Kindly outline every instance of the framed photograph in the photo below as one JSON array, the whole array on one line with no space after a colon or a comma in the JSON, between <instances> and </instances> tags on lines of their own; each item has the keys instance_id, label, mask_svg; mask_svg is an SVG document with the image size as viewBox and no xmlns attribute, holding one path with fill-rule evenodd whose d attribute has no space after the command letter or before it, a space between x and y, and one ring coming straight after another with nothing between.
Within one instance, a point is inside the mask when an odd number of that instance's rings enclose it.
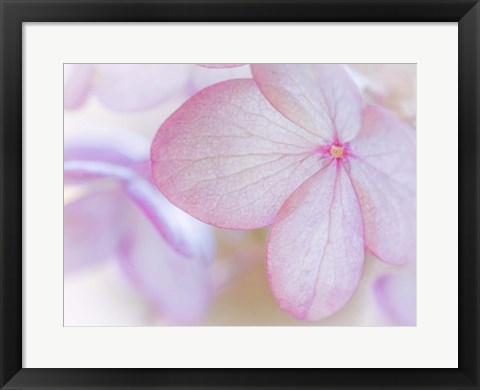
<instances>
[{"instance_id":1,"label":"framed photograph","mask_svg":"<svg viewBox=\"0 0 480 390\"><path fill-rule=\"evenodd\" d=\"M1 248L0 385L1 389L60 388L292 388L479 389L479 157L480 6L476 0L460 1L239 1L36 1L0 0L1 24L1 142Z\"/></svg>"}]
</instances>

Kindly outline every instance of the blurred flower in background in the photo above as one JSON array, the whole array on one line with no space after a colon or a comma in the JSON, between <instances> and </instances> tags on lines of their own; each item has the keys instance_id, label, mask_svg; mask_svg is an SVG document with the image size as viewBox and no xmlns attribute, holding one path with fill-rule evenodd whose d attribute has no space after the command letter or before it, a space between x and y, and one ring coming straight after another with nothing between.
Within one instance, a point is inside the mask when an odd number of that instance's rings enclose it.
<instances>
[{"instance_id":1,"label":"blurred flower in background","mask_svg":"<svg viewBox=\"0 0 480 390\"><path fill-rule=\"evenodd\" d=\"M364 91L367 99L373 103L387 107L413 126L416 124L416 65L412 64L352 64L350 68L354 77Z\"/></svg>"},{"instance_id":2,"label":"blurred flower in background","mask_svg":"<svg viewBox=\"0 0 480 390\"><path fill-rule=\"evenodd\" d=\"M352 300L339 312L320 321L307 322L294 319L279 308L268 286L265 270L267 229L245 231L213 228L196 220L174 206L152 185L150 175L149 149L155 133L164 120L191 96L205 87L225 80L252 77L249 65L236 64L200 64L67 64L64 70L65 123L64 190L64 322L66 326L145 326L175 324L214 325L415 325L415 266L386 266L368 253L361 282ZM376 64L348 66L367 100L389 107L413 125L416 112L415 89L416 65ZM395 77L402 82L392 82Z\"/></svg>"},{"instance_id":3,"label":"blurred flower in background","mask_svg":"<svg viewBox=\"0 0 480 390\"><path fill-rule=\"evenodd\" d=\"M133 111L152 108L169 98L172 94L177 93L186 85L190 70L190 65L179 65L173 66L158 64L66 64L64 70L64 105L68 110L80 107L90 95L94 95L107 107L113 110L124 111Z\"/></svg>"},{"instance_id":4,"label":"blurred flower in background","mask_svg":"<svg viewBox=\"0 0 480 390\"><path fill-rule=\"evenodd\" d=\"M148 158L149 143L142 137L125 131L92 126L83 129L76 137L69 137L64 146L64 177L66 183L84 184L81 197L65 206L64 215L65 236L64 241L64 267L66 274L112 257L117 259L128 278L155 307L162 316L171 322L186 323L195 322L202 318L208 306L211 292L211 283L209 272L215 249L213 232L210 227L192 218L171 204L151 185Z\"/></svg>"},{"instance_id":5,"label":"blurred flower in background","mask_svg":"<svg viewBox=\"0 0 480 390\"><path fill-rule=\"evenodd\" d=\"M214 83L232 78L250 77L249 68L245 66L240 68L233 63L231 67L221 68L203 69L193 64L64 64L64 109L79 109L92 94L107 108L117 111L135 111L151 109L173 97L180 96L185 93L194 94L202 88Z\"/></svg>"}]
</instances>

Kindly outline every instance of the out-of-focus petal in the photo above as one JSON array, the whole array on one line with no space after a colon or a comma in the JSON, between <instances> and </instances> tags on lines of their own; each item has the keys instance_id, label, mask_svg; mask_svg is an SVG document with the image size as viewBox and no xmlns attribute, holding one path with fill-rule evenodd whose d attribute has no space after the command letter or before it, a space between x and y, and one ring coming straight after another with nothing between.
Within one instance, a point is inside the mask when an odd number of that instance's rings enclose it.
<instances>
[{"instance_id":1,"label":"out-of-focus petal","mask_svg":"<svg viewBox=\"0 0 480 390\"><path fill-rule=\"evenodd\" d=\"M270 224L279 208L296 187L320 168L322 163L315 151L319 141L318 137L294 125L271 107L258 90L253 80L229 80L204 89L190 99L165 121L158 131L152 145L151 152L153 179L156 185L171 202L195 217L209 224L229 228L255 228Z\"/></svg>"},{"instance_id":2,"label":"out-of-focus petal","mask_svg":"<svg viewBox=\"0 0 480 390\"><path fill-rule=\"evenodd\" d=\"M344 69L347 73L357 85L359 89L362 93L371 86L372 81L368 78L356 68L351 65L343 64Z\"/></svg>"},{"instance_id":3,"label":"out-of-focus petal","mask_svg":"<svg viewBox=\"0 0 480 390\"><path fill-rule=\"evenodd\" d=\"M363 99L357 86L347 73L343 66L327 64L253 64L251 67L254 78L262 92L275 108L288 118L301 127L321 136L327 142L337 141L344 143L354 138L360 129L362 117Z\"/></svg>"},{"instance_id":4,"label":"out-of-focus petal","mask_svg":"<svg viewBox=\"0 0 480 390\"><path fill-rule=\"evenodd\" d=\"M102 125L87 122L82 124L75 128L67 128L64 144L64 161L80 160L85 161L100 161L127 166L140 165L149 159L149 155L150 143L146 138L136 133L117 127Z\"/></svg>"},{"instance_id":5,"label":"out-of-focus petal","mask_svg":"<svg viewBox=\"0 0 480 390\"><path fill-rule=\"evenodd\" d=\"M128 182L126 190L130 197L139 207L157 229L167 242L181 254L192 257L197 257L209 262L213 260L215 248L215 238L211 227L193 218L172 204L154 187L150 181L138 177Z\"/></svg>"},{"instance_id":6,"label":"out-of-focus petal","mask_svg":"<svg viewBox=\"0 0 480 390\"><path fill-rule=\"evenodd\" d=\"M353 156L349 159L352 179L360 199L365 223L366 244L368 249L379 258L387 263L398 264L415 260L416 252L416 144L414 131L387 111L383 109L370 106L365 111L363 126L357 138L351 142L350 149Z\"/></svg>"},{"instance_id":7,"label":"out-of-focus petal","mask_svg":"<svg viewBox=\"0 0 480 390\"><path fill-rule=\"evenodd\" d=\"M94 70L94 66L91 64L64 64L64 109L74 109L80 107L85 101L91 90L92 80Z\"/></svg>"},{"instance_id":8,"label":"out-of-focus petal","mask_svg":"<svg viewBox=\"0 0 480 390\"><path fill-rule=\"evenodd\" d=\"M334 161L309 179L297 189L282 207L272 226L268 245L267 262L267 270L271 288L280 306L285 310L300 319L317 320L332 314L344 306L356 290L362 273L364 258L363 224L360 206L351 182L343 167Z\"/></svg>"},{"instance_id":9,"label":"out-of-focus petal","mask_svg":"<svg viewBox=\"0 0 480 390\"><path fill-rule=\"evenodd\" d=\"M71 160L64 162L64 179L67 181L78 181L100 178L107 178L119 180L125 182L126 184L135 179L135 172L129 168L116 164L102 161L86 160Z\"/></svg>"},{"instance_id":10,"label":"out-of-focus petal","mask_svg":"<svg viewBox=\"0 0 480 390\"><path fill-rule=\"evenodd\" d=\"M186 324L197 322L202 319L208 307L211 295L211 285L208 262L201 256L185 257L176 252L159 237L154 225L142 215L137 213L138 218L132 219L134 233L125 237L120 248L119 254L122 266L127 275L134 284L155 306L166 320L173 323ZM197 234L193 230L190 234Z\"/></svg>"},{"instance_id":11,"label":"out-of-focus petal","mask_svg":"<svg viewBox=\"0 0 480 390\"><path fill-rule=\"evenodd\" d=\"M250 67L244 66L245 67L219 68L215 69L199 67L198 66L193 68L187 89L188 93L192 95L204 88L222 81L225 81L233 79L252 78Z\"/></svg>"},{"instance_id":12,"label":"out-of-focus petal","mask_svg":"<svg viewBox=\"0 0 480 390\"><path fill-rule=\"evenodd\" d=\"M66 253L75 252L70 261L75 265L85 258L93 262L117 253L127 275L158 309L167 320L177 323L190 323L200 320L209 304L211 284L208 267L214 256L214 238L212 229L173 206L153 185L150 179L150 169L140 169L148 164L149 146L144 140L119 129L106 129L92 126L68 140L65 149L64 174L66 179L81 181L95 179L110 179L119 183L116 191L89 196L81 200L80 206L74 208L76 218L71 217L72 212L66 211L71 223L66 225ZM105 197L104 203L91 200ZM83 233L85 237L82 241L77 238Z\"/></svg>"},{"instance_id":13,"label":"out-of-focus petal","mask_svg":"<svg viewBox=\"0 0 480 390\"><path fill-rule=\"evenodd\" d=\"M213 256L214 240L211 229L175 207L155 188L151 182L127 167L100 161L86 161L72 160L64 163L64 177L69 180L79 181L97 178L115 179L121 182L126 195L137 204L167 242L180 253L186 256L201 256L207 259L211 260Z\"/></svg>"},{"instance_id":14,"label":"out-of-focus petal","mask_svg":"<svg viewBox=\"0 0 480 390\"><path fill-rule=\"evenodd\" d=\"M212 68L219 69L239 67L240 67L246 64L242 64L224 63L217 63L215 64L210 63L206 64L198 64L199 66L207 68Z\"/></svg>"},{"instance_id":15,"label":"out-of-focus petal","mask_svg":"<svg viewBox=\"0 0 480 390\"><path fill-rule=\"evenodd\" d=\"M353 64L349 66L366 81L364 84L367 97L372 99L375 103L389 108L393 110L402 117L411 122L415 122L417 101L416 96L416 64Z\"/></svg>"},{"instance_id":16,"label":"out-of-focus petal","mask_svg":"<svg viewBox=\"0 0 480 390\"><path fill-rule=\"evenodd\" d=\"M91 194L64 206L64 271L67 273L105 260L115 252L121 238L125 233L128 223L122 223L121 217L125 199L120 197L117 192L108 192Z\"/></svg>"},{"instance_id":17,"label":"out-of-focus petal","mask_svg":"<svg viewBox=\"0 0 480 390\"><path fill-rule=\"evenodd\" d=\"M210 253L207 257L204 252L199 251L192 256L184 256L175 251L159 234L159 232L149 219L120 192L110 191L86 196L65 207L64 252L65 273L70 272L117 255L127 276L167 320L177 323L189 323L199 321L206 311L210 299L211 285L209 271ZM195 243L205 240L205 232L200 228L187 232Z\"/></svg>"},{"instance_id":18,"label":"out-of-focus petal","mask_svg":"<svg viewBox=\"0 0 480 390\"><path fill-rule=\"evenodd\" d=\"M383 312L395 325L408 326L416 326L416 279L414 274L387 274L378 278L374 284L374 293L377 302Z\"/></svg>"},{"instance_id":19,"label":"out-of-focus petal","mask_svg":"<svg viewBox=\"0 0 480 390\"><path fill-rule=\"evenodd\" d=\"M184 87L190 74L192 65L186 64L98 64L96 67L96 75L94 85L95 92L100 100L108 107L113 110L126 111L133 111L147 109L154 107L162 102L180 89Z\"/></svg>"},{"instance_id":20,"label":"out-of-focus petal","mask_svg":"<svg viewBox=\"0 0 480 390\"><path fill-rule=\"evenodd\" d=\"M123 129L91 126L77 132L66 142L65 149L64 176L65 180L77 182L93 179L112 179L121 183L126 194L144 213L148 217L164 238L168 242L179 252L187 256L201 256L209 260L213 257L214 243L213 233L211 228L191 217L171 204L155 187L150 180L149 157L149 144L144 138Z\"/></svg>"}]
</instances>

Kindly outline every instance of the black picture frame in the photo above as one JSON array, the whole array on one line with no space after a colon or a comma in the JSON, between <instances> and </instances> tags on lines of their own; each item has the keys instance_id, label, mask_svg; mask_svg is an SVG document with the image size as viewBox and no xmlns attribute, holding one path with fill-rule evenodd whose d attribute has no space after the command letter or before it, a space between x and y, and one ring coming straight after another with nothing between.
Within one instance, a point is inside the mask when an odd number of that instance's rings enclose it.
<instances>
[{"instance_id":1,"label":"black picture frame","mask_svg":"<svg viewBox=\"0 0 480 390\"><path fill-rule=\"evenodd\" d=\"M479 389L479 266L478 237L480 186L479 168L480 48L480 0L261 0L257 1L223 0L0 0L1 31L0 36L0 173L0 385L1 389L72 389L76 388L103 389L115 388L132 389L154 388L171 389L189 388L254 389L259 388L374 389ZM458 369L281 369L36 369L22 368L22 22L144 22L148 21L192 22L458 22L459 104L459 300Z\"/></svg>"}]
</instances>

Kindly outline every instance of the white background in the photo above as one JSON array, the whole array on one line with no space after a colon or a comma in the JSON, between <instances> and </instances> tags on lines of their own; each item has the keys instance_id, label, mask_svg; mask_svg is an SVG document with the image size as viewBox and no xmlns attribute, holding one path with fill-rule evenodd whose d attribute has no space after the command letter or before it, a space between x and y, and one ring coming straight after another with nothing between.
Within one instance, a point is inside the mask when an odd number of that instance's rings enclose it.
<instances>
[{"instance_id":1,"label":"white background","mask_svg":"<svg viewBox=\"0 0 480 390\"><path fill-rule=\"evenodd\" d=\"M24 24L24 268L24 340L23 367L381 367L457 367L457 305L458 217L457 24L162 24ZM150 327L62 327L63 239L63 62L245 63L260 62L417 63L418 81L417 153L418 197L417 327Z\"/></svg>"}]
</instances>

